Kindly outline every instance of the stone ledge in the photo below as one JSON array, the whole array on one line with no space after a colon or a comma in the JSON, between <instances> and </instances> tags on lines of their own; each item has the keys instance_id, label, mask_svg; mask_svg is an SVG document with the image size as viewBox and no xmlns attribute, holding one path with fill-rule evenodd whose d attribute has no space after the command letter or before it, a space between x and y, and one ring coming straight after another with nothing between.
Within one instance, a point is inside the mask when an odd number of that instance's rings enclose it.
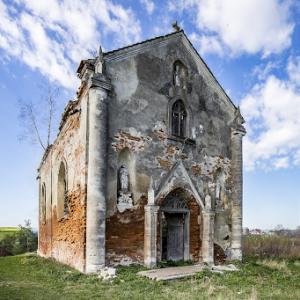
<instances>
[{"instance_id":1,"label":"stone ledge","mask_svg":"<svg viewBox=\"0 0 300 300\"><path fill-rule=\"evenodd\" d=\"M225 270L226 271L238 271L238 270L233 264L227 265L214 266L216 265L209 266L206 264L199 264L197 265L177 267L172 267L159 269L155 269L146 271L142 271L137 273L138 275L146 277L152 280L162 281L178 279L182 278L189 277L196 275L196 273L200 272L204 270L208 270L212 272L223 274Z\"/></svg>"}]
</instances>

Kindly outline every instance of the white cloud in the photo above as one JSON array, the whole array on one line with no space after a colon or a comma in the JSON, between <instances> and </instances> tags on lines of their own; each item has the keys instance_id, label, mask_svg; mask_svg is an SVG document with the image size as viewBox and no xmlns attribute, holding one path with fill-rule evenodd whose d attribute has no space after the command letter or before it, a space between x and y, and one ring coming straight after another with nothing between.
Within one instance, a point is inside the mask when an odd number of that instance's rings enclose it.
<instances>
[{"instance_id":1,"label":"white cloud","mask_svg":"<svg viewBox=\"0 0 300 300\"><path fill-rule=\"evenodd\" d=\"M75 68L81 59L91 57L93 51L97 49L105 36L111 34L115 42L112 46L118 46L138 41L140 39L141 31L140 25L131 9L127 9L108 0L94 0L80 1L62 0L44 1L16 0L8 5L4 1L0 0L0 47L6 56L19 59L33 69L37 69L46 77L68 88L75 88Z\"/></svg>"},{"instance_id":2,"label":"white cloud","mask_svg":"<svg viewBox=\"0 0 300 300\"><path fill-rule=\"evenodd\" d=\"M242 53L262 53L264 57L272 53L278 53L287 48L291 45L291 36L293 31L294 25L290 19L290 1L272 0L197 0L178 0L169 4L169 8L174 11L177 10L187 10L195 16L195 23L200 31L210 36L213 35L218 37L219 41L235 55ZM213 52L216 49L212 48Z\"/></svg>"},{"instance_id":3,"label":"white cloud","mask_svg":"<svg viewBox=\"0 0 300 300\"><path fill-rule=\"evenodd\" d=\"M299 166L300 164L300 150L299 150L295 152L293 156L293 161L296 166Z\"/></svg>"},{"instance_id":4,"label":"white cloud","mask_svg":"<svg viewBox=\"0 0 300 300\"><path fill-rule=\"evenodd\" d=\"M145 6L146 9L148 14L151 15L153 12L155 8L154 2L150 0L140 0L140 3Z\"/></svg>"},{"instance_id":5,"label":"white cloud","mask_svg":"<svg viewBox=\"0 0 300 300\"><path fill-rule=\"evenodd\" d=\"M256 65L253 69L252 72L252 76L261 81L265 80L274 70L279 68L280 66L279 62L273 61L269 61L265 64Z\"/></svg>"},{"instance_id":6,"label":"white cloud","mask_svg":"<svg viewBox=\"0 0 300 300\"><path fill-rule=\"evenodd\" d=\"M207 53L213 53L217 54L220 56L224 55L223 54L223 48L222 44L216 35L211 36L205 35L197 35L196 33L192 33L190 36L192 43L197 47L199 47L199 51L201 55L205 55Z\"/></svg>"},{"instance_id":7,"label":"white cloud","mask_svg":"<svg viewBox=\"0 0 300 300\"><path fill-rule=\"evenodd\" d=\"M300 56L295 56L297 57L290 57L288 61L287 70L289 77L291 81L292 82L298 85L300 85Z\"/></svg>"},{"instance_id":8,"label":"white cloud","mask_svg":"<svg viewBox=\"0 0 300 300\"><path fill-rule=\"evenodd\" d=\"M263 168L267 169L274 168L283 168L299 163L300 143L300 92L296 85L290 81L281 80L274 76L269 76L266 81L255 86L246 97L241 100L241 109L247 123L246 124L248 133L244 140L244 157L245 165L247 169Z\"/></svg>"},{"instance_id":9,"label":"white cloud","mask_svg":"<svg viewBox=\"0 0 300 300\"><path fill-rule=\"evenodd\" d=\"M277 169L283 169L288 168L289 164L289 157L281 157L274 160L274 168Z\"/></svg>"}]
</instances>

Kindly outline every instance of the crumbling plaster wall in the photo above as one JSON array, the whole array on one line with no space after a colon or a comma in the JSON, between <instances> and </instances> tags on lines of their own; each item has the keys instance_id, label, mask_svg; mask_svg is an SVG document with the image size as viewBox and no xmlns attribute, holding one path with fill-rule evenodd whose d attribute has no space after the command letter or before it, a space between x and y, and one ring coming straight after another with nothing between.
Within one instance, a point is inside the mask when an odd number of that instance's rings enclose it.
<instances>
[{"instance_id":1,"label":"crumbling plaster wall","mask_svg":"<svg viewBox=\"0 0 300 300\"><path fill-rule=\"evenodd\" d=\"M63 118L64 123L55 141L44 158L39 169L40 184L46 182L47 196L46 224L42 224L40 218L39 241L39 254L48 257L52 257L63 263L70 265L84 272L85 260L86 193L86 177L87 173L86 156L86 130L87 108L87 97L83 94L76 105ZM62 218L57 218L57 196L58 174L61 162L65 163L66 171L67 193L68 213Z\"/></svg>"},{"instance_id":2,"label":"crumbling plaster wall","mask_svg":"<svg viewBox=\"0 0 300 300\"><path fill-rule=\"evenodd\" d=\"M46 159L42 164L40 168L39 191L39 241L38 250L39 254L43 256L50 257L51 255L51 240L52 242L51 236L52 232L51 227L51 198L52 200L51 191L51 174L49 174L51 169L51 159ZM45 209L46 215L46 219L42 221L41 208L42 204L41 193L41 187L44 182L46 189L46 205ZM49 152L52 150L49 150L48 154L49 156Z\"/></svg>"},{"instance_id":3,"label":"crumbling plaster wall","mask_svg":"<svg viewBox=\"0 0 300 300\"><path fill-rule=\"evenodd\" d=\"M107 75L111 79L113 90L109 104L108 186L107 220L109 225L114 219L114 234L111 233L111 226L107 228L107 244L112 245L110 239L124 238L134 226L127 226L128 232L123 231L124 223L130 224L129 212L119 213L117 209L117 185L118 155L123 148L128 147L135 162L135 178L130 180L136 182L132 189L134 205L134 218L143 219L142 199L146 198L151 175L156 191L162 179L168 173L177 160L181 159L202 199L206 198L205 194L210 193L214 202L217 169L221 168L225 176L225 191L224 208L216 211L215 224L215 242L225 250L230 246L230 199L231 195L230 160L230 126L234 117L235 107L225 97L220 90L215 88L216 84L203 70L203 63L196 63L191 54L179 38L145 49L144 45L137 46L133 54L129 49L124 49L122 55L108 54L105 58ZM184 143L169 138L169 131L168 104L175 98L184 99L191 111L190 122L190 137L195 143ZM187 92L178 92L173 88L173 63L179 59L188 69L188 79ZM133 241L141 253L143 249L143 235ZM115 247L109 246L107 256L112 257L117 247L121 247L119 242ZM128 253L128 257L135 257L133 253Z\"/></svg>"}]
</instances>

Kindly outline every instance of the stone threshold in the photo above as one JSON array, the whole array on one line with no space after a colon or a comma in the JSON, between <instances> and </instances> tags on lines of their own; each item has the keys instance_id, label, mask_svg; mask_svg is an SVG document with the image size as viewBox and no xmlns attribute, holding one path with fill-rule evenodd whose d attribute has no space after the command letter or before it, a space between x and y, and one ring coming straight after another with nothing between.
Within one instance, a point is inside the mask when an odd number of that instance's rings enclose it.
<instances>
[{"instance_id":1,"label":"stone threshold","mask_svg":"<svg viewBox=\"0 0 300 300\"><path fill-rule=\"evenodd\" d=\"M194 276L195 274L204 270L208 270L214 272L222 274L226 271L238 271L238 269L233 265L232 264L228 265L209 266L204 264L199 264L197 265L185 266L175 267L171 267L158 269L154 269L145 271L141 271L137 273L138 275L146 277L152 280L161 281L178 279L188 277Z\"/></svg>"}]
</instances>

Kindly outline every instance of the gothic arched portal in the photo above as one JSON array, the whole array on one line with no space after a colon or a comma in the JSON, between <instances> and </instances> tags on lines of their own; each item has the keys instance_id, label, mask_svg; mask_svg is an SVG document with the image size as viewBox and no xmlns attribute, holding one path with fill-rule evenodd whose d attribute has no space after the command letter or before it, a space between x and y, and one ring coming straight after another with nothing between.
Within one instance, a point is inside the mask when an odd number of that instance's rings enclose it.
<instances>
[{"instance_id":1,"label":"gothic arched portal","mask_svg":"<svg viewBox=\"0 0 300 300\"><path fill-rule=\"evenodd\" d=\"M163 203L160 210L160 222L161 226L160 230L161 242L161 259L164 260L174 260L172 261L189 260L190 259L189 246L189 225L190 213L184 194L179 191L181 190L175 190L168 194Z\"/></svg>"}]
</instances>

